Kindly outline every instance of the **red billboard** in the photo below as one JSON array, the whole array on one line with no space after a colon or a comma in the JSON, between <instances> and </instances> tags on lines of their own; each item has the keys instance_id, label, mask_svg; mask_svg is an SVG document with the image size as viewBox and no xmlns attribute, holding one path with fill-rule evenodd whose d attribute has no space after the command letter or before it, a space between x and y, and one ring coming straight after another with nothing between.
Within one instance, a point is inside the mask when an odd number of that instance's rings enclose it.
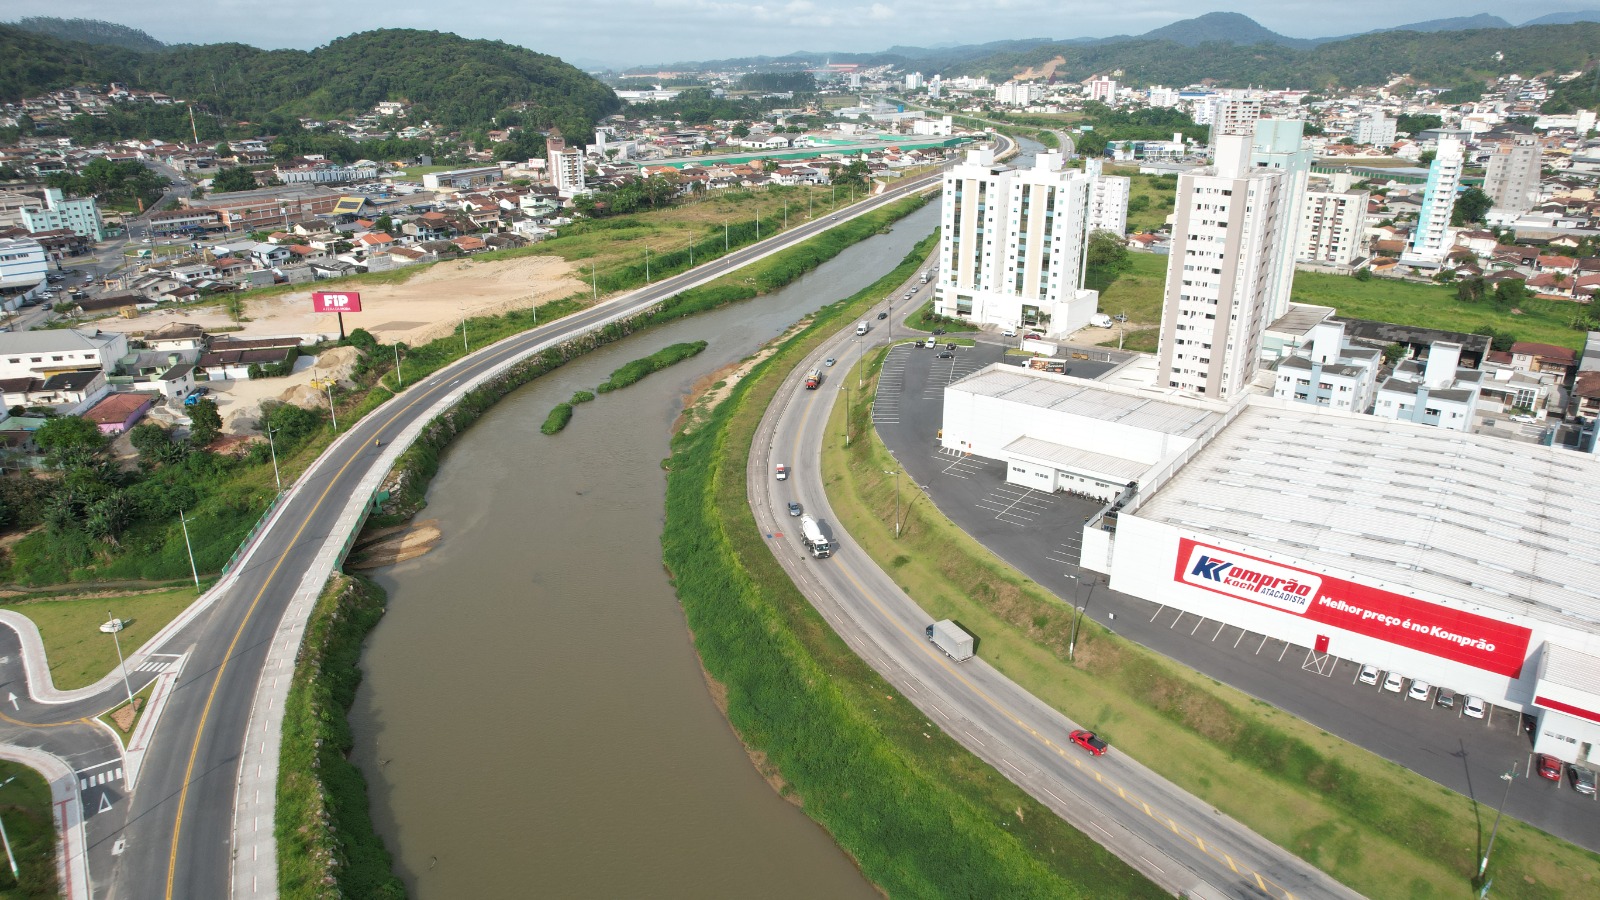
<instances>
[{"instance_id":1,"label":"red billboard","mask_svg":"<svg viewBox=\"0 0 1600 900\"><path fill-rule=\"evenodd\" d=\"M324 313L361 312L360 294L356 292L329 292L317 291L312 293L314 311Z\"/></svg>"},{"instance_id":2,"label":"red billboard","mask_svg":"<svg viewBox=\"0 0 1600 900\"><path fill-rule=\"evenodd\" d=\"M1304 617L1310 620L1513 678L1520 676L1532 634L1528 628L1363 585L1287 566L1180 537L1175 580L1180 583Z\"/></svg>"}]
</instances>

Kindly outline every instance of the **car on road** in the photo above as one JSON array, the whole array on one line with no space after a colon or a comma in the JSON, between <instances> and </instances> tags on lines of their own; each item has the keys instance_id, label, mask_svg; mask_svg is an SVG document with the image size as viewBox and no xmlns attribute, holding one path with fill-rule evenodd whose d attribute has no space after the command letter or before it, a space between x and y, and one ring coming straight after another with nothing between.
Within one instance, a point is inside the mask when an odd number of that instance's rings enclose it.
<instances>
[{"instance_id":1,"label":"car on road","mask_svg":"<svg viewBox=\"0 0 1600 900\"><path fill-rule=\"evenodd\" d=\"M1109 748L1108 744L1096 736L1094 732L1086 730L1073 730L1069 736L1071 742L1081 747L1092 755L1097 756L1103 755Z\"/></svg>"},{"instance_id":2,"label":"car on road","mask_svg":"<svg viewBox=\"0 0 1600 900\"><path fill-rule=\"evenodd\" d=\"M1425 702L1428 701L1431 690L1431 685L1427 682L1420 679L1415 679L1412 684L1408 694L1409 699L1417 700Z\"/></svg>"},{"instance_id":3,"label":"car on road","mask_svg":"<svg viewBox=\"0 0 1600 900\"><path fill-rule=\"evenodd\" d=\"M1405 677L1394 671L1390 671L1384 681L1383 685L1383 689L1387 691L1398 693L1402 692Z\"/></svg>"},{"instance_id":4,"label":"car on road","mask_svg":"<svg viewBox=\"0 0 1600 900\"><path fill-rule=\"evenodd\" d=\"M943 335L947 333L944 329L936 328L929 332L934 335Z\"/></svg>"},{"instance_id":5,"label":"car on road","mask_svg":"<svg viewBox=\"0 0 1600 900\"><path fill-rule=\"evenodd\" d=\"M1468 695L1465 700L1463 706L1463 712L1466 716L1479 719L1484 718L1486 711L1486 706L1484 700L1476 696Z\"/></svg>"},{"instance_id":6,"label":"car on road","mask_svg":"<svg viewBox=\"0 0 1600 900\"><path fill-rule=\"evenodd\" d=\"M1530 424L1535 422L1536 420L1533 416L1527 415L1514 415L1509 419L1513 422L1525 424Z\"/></svg>"},{"instance_id":7,"label":"car on road","mask_svg":"<svg viewBox=\"0 0 1600 900\"><path fill-rule=\"evenodd\" d=\"M1591 795L1596 794L1596 776L1593 771L1585 767L1577 765L1571 765L1567 770L1570 783L1575 791L1580 794Z\"/></svg>"},{"instance_id":8,"label":"car on road","mask_svg":"<svg viewBox=\"0 0 1600 900\"><path fill-rule=\"evenodd\" d=\"M1437 690L1435 702L1440 708L1452 709L1455 705L1456 695L1454 691L1448 688L1440 687Z\"/></svg>"},{"instance_id":9,"label":"car on road","mask_svg":"<svg viewBox=\"0 0 1600 900\"><path fill-rule=\"evenodd\" d=\"M1537 759L1537 771L1539 776L1548 780L1560 781L1562 772L1562 761L1550 754L1538 754Z\"/></svg>"},{"instance_id":10,"label":"car on road","mask_svg":"<svg viewBox=\"0 0 1600 900\"><path fill-rule=\"evenodd\" d=\"M1011 338L1016 337L1017 333L1014 329L1010 328L1005 328L1001 333L1003 337Z\"/></svg>"},{"instance_id":11,"label":"car on road","mask_svg":"<svg viewBox=\"0 0 1600 900\"><path fill-rule=\"evenodd\" d=\"M788 480L788 470L786 464L775 464L775 479L781 481Z\"/></svg>"},{"instance_id":12,"label":"car on road","mask_svg":"<svg viewBox=\"0 0 1600 900\"><path fill-rule=\"evenodd\" d=\"M1358 679L1362 684L1373 685L1377 685L1380 677L1380 671L1376 666L1368 664L1362 667L1359 674Z\"/></svg>"},{"instance_id":13,"label":"car on road","mask_svg":"<svg viewBox=\"0 0 1600 900\"><path fill-rule=\"evenodd\" d=\"M836 363L836 358L830 357L825 359L824 365L828 367L833 367Z\"/></svg>"},{"instance_id":14,"label":"car on road","mask_svg":"<svg viewBox=\"0 0 1600 900\"><path fill-rule=\"evenodd\" d=\"M886 319L888 316L888 312L879 312L876 317L880 320Z\"/></svg>"},{"instance_id":15,"label":"car on road","mask_svg":"<svg viewBox=\"0 0 1600 900\"><path fill-rule=\"evenodd\" d=\"M792 517L798 517L802 515L802 509L801 504L795 501L789 501L787 505L788 514Z\"/></svg>"}]
</instances>

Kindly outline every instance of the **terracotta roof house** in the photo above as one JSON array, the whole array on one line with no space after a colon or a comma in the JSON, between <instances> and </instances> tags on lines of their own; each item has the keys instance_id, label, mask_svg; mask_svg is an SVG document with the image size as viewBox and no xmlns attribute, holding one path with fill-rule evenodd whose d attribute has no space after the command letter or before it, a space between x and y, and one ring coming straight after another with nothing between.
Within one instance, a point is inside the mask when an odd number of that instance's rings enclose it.
<instances>
[{"instance_id":1,"label":"terracotta roof house","mask_svg":"<svg viewBox=\"0 0 1600 900\"><path fill-rule=\"evenodd\" d=\"M157 398L157 394L142 392L110 394L97 403L84 414L83 418L95 423L101 432L107 434L116 434L129 430L151 407Z\"/></svg>"}]
</instances>

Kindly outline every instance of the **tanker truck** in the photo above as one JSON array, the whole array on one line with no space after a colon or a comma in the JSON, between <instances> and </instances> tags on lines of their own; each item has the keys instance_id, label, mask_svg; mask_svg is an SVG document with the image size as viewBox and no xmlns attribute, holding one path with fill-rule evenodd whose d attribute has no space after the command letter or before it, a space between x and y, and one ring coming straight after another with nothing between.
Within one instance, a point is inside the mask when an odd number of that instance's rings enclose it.
<instances>
[{"instance_id":1,"label":"tanker truck","mask_svg":"<svg viewBox=\"0 0 1600 900\"><path fill-rule=\"evenodd\" d=\"M831 555L831 544L820 528L816 519L810 515L802 516L801 522L802 540L815 558L825 558Z\"/></svg>"}]
</instances>

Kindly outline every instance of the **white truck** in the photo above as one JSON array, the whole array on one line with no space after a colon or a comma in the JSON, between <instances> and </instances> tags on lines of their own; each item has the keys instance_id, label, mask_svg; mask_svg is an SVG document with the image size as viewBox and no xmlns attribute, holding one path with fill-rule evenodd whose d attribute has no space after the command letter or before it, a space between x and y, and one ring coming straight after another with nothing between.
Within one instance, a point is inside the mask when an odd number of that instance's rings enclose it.
<instances>
[{"instance_id":1,"label":"white truck","mask_svg":"<svg viewBox=\"0 0 1600 900\"><path fill-rule=\"evenodd\" d=\"M809 515L801 517L802 541L815 558L825 558L831 556L831 544L822 531L816 519Z\"/></svg>"},{"instance_id":2,"label":"white truck","mask_svg":"<svg viewBox=\"0 0 1600 900\"><path fill-rule=\"evenodd\" d=\"M926 627L925 632L926 638L954 661L962 662L974 656L974 639L952 621L947 619L934 622Z\"/></svg>"},{"instance_id":3,"label":"white truck","mask_svg":"<svg viewBox=\"0 0 1600 900\"><path fill-rule=\"evenodd\" d=\"M863 321L858 324L856 331L857 336L866 335L870 327L866 321Z\"/></svg>"}]
</instances>

